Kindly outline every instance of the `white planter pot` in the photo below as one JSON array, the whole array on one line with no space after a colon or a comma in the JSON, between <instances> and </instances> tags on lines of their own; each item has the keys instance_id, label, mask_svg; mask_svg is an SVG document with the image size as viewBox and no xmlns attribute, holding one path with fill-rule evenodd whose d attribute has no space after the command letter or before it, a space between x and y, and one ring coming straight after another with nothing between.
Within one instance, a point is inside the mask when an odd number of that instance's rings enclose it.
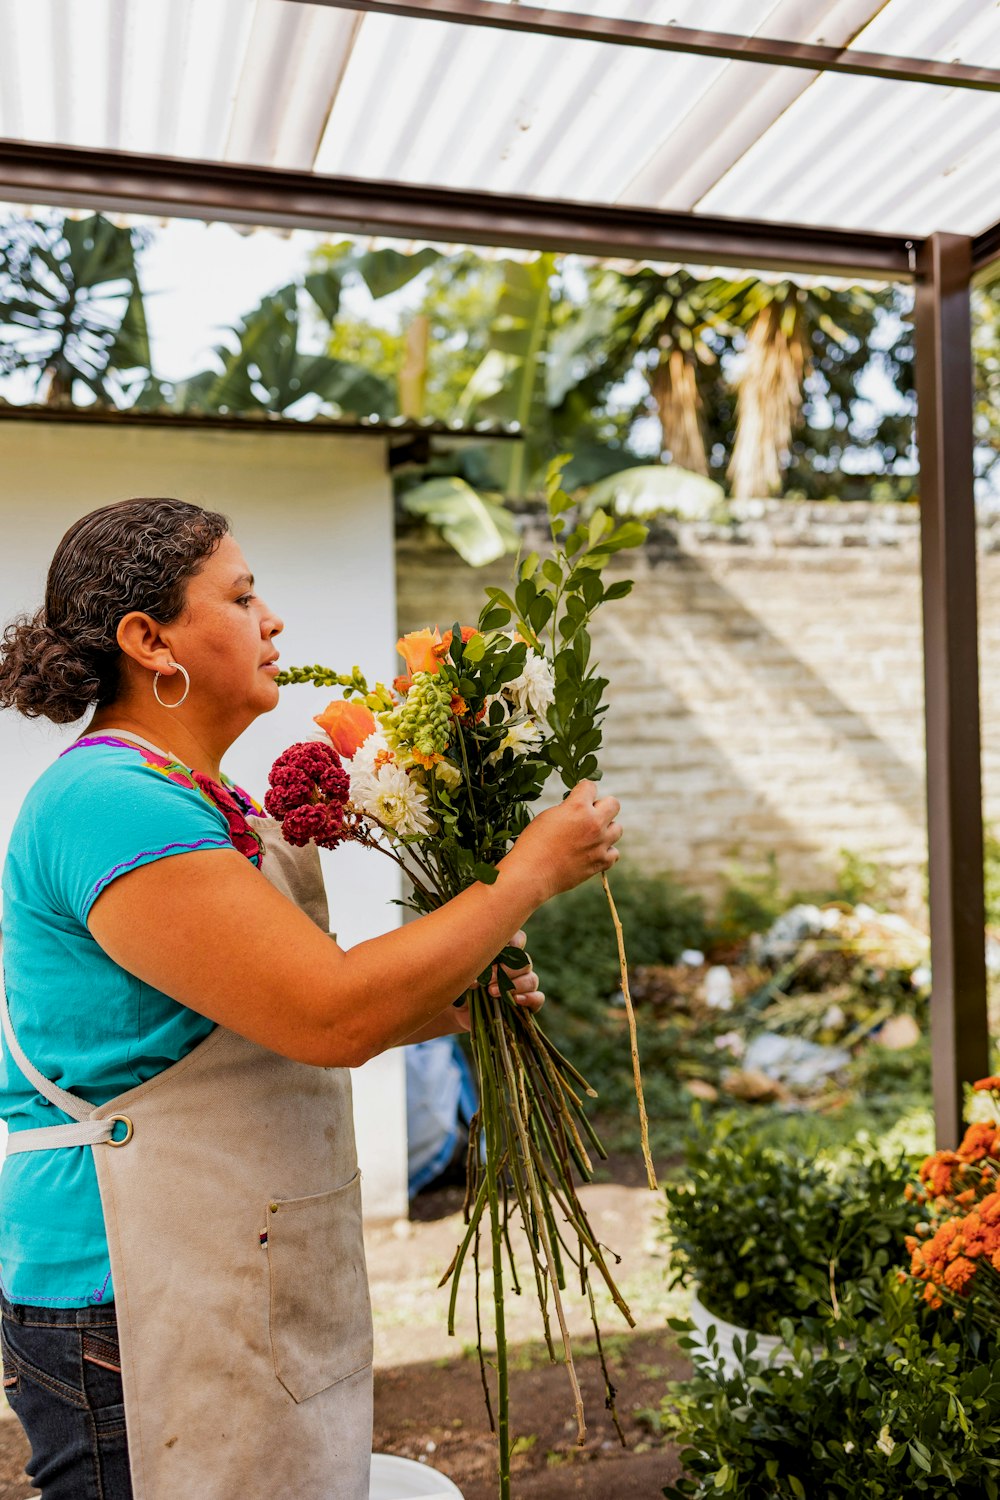
<instances>
[{"instance_id":1,"label":"white planter pot","mask_svg":"<svg viewBox=\"0 0 1000 1500\"><path fill-rule=\"evenodd\" d=\"M448 1477L426 1465L394 1455L373 1454L370 1487L370 1500L457 1500L462 1500L462 1493Z\"/></svg>"},{"instance_id":2,"label":"white planter pot","mask_svg":"<svg viewBox=\"0 0 1000 1500\"><path fill-rule=\"evenodd\" d=\"M710 1312L701 1301L696 1288L692 1294L690 1317L694 1325L694 1337L708 1353L706 1334L710 1325L715 1327L715 1339L718 1345L718 1361L720 1369L726 1376L731 1377L739 1373L740 1366L735 1354L733 1342L737 1337L744 1349L749 1330L733 1324ZM757 1333L754 1358L772 1364L783 1364L792 1360L792 1353L779 1336Z\"/></svg>"}]
</instances>

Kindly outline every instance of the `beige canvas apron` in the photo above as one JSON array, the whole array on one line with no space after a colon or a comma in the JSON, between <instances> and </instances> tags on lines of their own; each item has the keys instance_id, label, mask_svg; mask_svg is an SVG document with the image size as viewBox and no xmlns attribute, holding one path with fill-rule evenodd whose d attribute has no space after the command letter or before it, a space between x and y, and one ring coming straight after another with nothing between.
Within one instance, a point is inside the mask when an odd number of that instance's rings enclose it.
<instances>
[{"instance_id":1,"label":"beige canvas apron","mask_svg":"<svg viewBox=\"0 0 1000 1500\"><path fill-rule=\"evenodd\" d=\"M96 1108L41 1077L16 1042L1 985L3 1031L14 1060L41 1094L80 1123L10 1135L7 1153L67 1145L92 1145L107 1231L120 1342L129 1454L136 1500L368 1500L372 1420L372 1338L349 1073L291 1062L220 1026L181 1060L141 1085ZM317 849L287 846L273 819L249 819L266 844L262 870L326 932L328 916Z\"/></svg>"}]
</instances>

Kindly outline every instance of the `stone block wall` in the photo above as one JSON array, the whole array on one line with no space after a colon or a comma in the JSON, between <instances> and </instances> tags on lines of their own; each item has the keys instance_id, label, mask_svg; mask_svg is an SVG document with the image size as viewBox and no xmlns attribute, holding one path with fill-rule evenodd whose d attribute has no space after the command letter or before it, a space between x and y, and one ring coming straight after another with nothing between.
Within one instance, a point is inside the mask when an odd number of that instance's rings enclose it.
<instances>
[{"instance_id":1,"label":"stone block wall","mask_svg":"<svg viewBox=\"0 0 1000 1500\"><path fill-rule=\"evenodd\" d=\"M718 888L735 862L754 869L776 853L782 878L789 885L815 885L830 875L844 848L910 873L914 893L925 854L923 697L918 515L910 506L830 505L775 501L743 503L726 524L657 522L643 551L626 557L611 576L632 576L637 584L629 598L606 606L594 630L595 650L611 683L603 762L606 786L623 800L629 853L708 892ZM476 618L485 584L510 580L510 558L483 570L471 570L445 545L410 532L396 542L400 629ZM986 817L1000 819L1000 528L985 522L980 531L981 656ZM524 517L525 551L541 541L536 518Z\"/></svg>"}]
</instances>

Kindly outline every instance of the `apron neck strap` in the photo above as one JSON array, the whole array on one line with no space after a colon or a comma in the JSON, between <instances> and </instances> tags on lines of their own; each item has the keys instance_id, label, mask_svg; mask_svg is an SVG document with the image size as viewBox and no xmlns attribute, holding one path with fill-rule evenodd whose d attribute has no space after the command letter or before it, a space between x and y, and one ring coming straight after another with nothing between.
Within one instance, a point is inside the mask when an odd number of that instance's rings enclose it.
<instances>
[{"instance_id":1,"label":"apron neck strap","mask_svg":"<svg viewBox=\"0 0 1000 1500\"><path fill-rule=\"evenodd\" d=\"M148 750L164 756L169 759L173 759L172 753L152 743L130 730L120 729L113 726L104 726L94 733L114 735L126 738ZM85 735L81 738L88 739L90 735Z\"/></svg>"}]
</instances>

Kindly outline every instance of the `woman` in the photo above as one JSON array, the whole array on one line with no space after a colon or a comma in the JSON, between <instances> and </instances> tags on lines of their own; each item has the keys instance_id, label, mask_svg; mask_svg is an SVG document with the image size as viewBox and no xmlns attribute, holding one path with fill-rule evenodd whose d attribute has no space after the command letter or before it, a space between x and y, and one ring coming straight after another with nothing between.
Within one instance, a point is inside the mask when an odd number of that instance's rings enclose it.
<instances>
[{"instance_id":1,"label":"woman","mask_svg":"<svg viewBox=\"0 0 1000 1500\"><path fill-rule=\"evenodd\" d=\"M29 1472L46 1500L295 1497L300 1500L367 1500L371 1429L371 1334L347 1071L389 1047L462 1028L454 1003L543 901L615 863L618 803L586 783L531 823L501 863L495 885L476 884L438 911L345 952L329 937L316 849L292 850L220 766L226 750L258 715L275 708L278 616L253 590L253 576L223 516L177 500L141 499L106 506L76 521L56 548L39 614L7 627L0 652L0 705L67 724L94 710L84 733L30 788L13 830L4 872L4 1110L11 1134L0 1184L0 1286L5 1392L33 1444ZM514 976L518 1002L537 1009L543 1000L531 969Z\"/></svg>"}]
</instances>

